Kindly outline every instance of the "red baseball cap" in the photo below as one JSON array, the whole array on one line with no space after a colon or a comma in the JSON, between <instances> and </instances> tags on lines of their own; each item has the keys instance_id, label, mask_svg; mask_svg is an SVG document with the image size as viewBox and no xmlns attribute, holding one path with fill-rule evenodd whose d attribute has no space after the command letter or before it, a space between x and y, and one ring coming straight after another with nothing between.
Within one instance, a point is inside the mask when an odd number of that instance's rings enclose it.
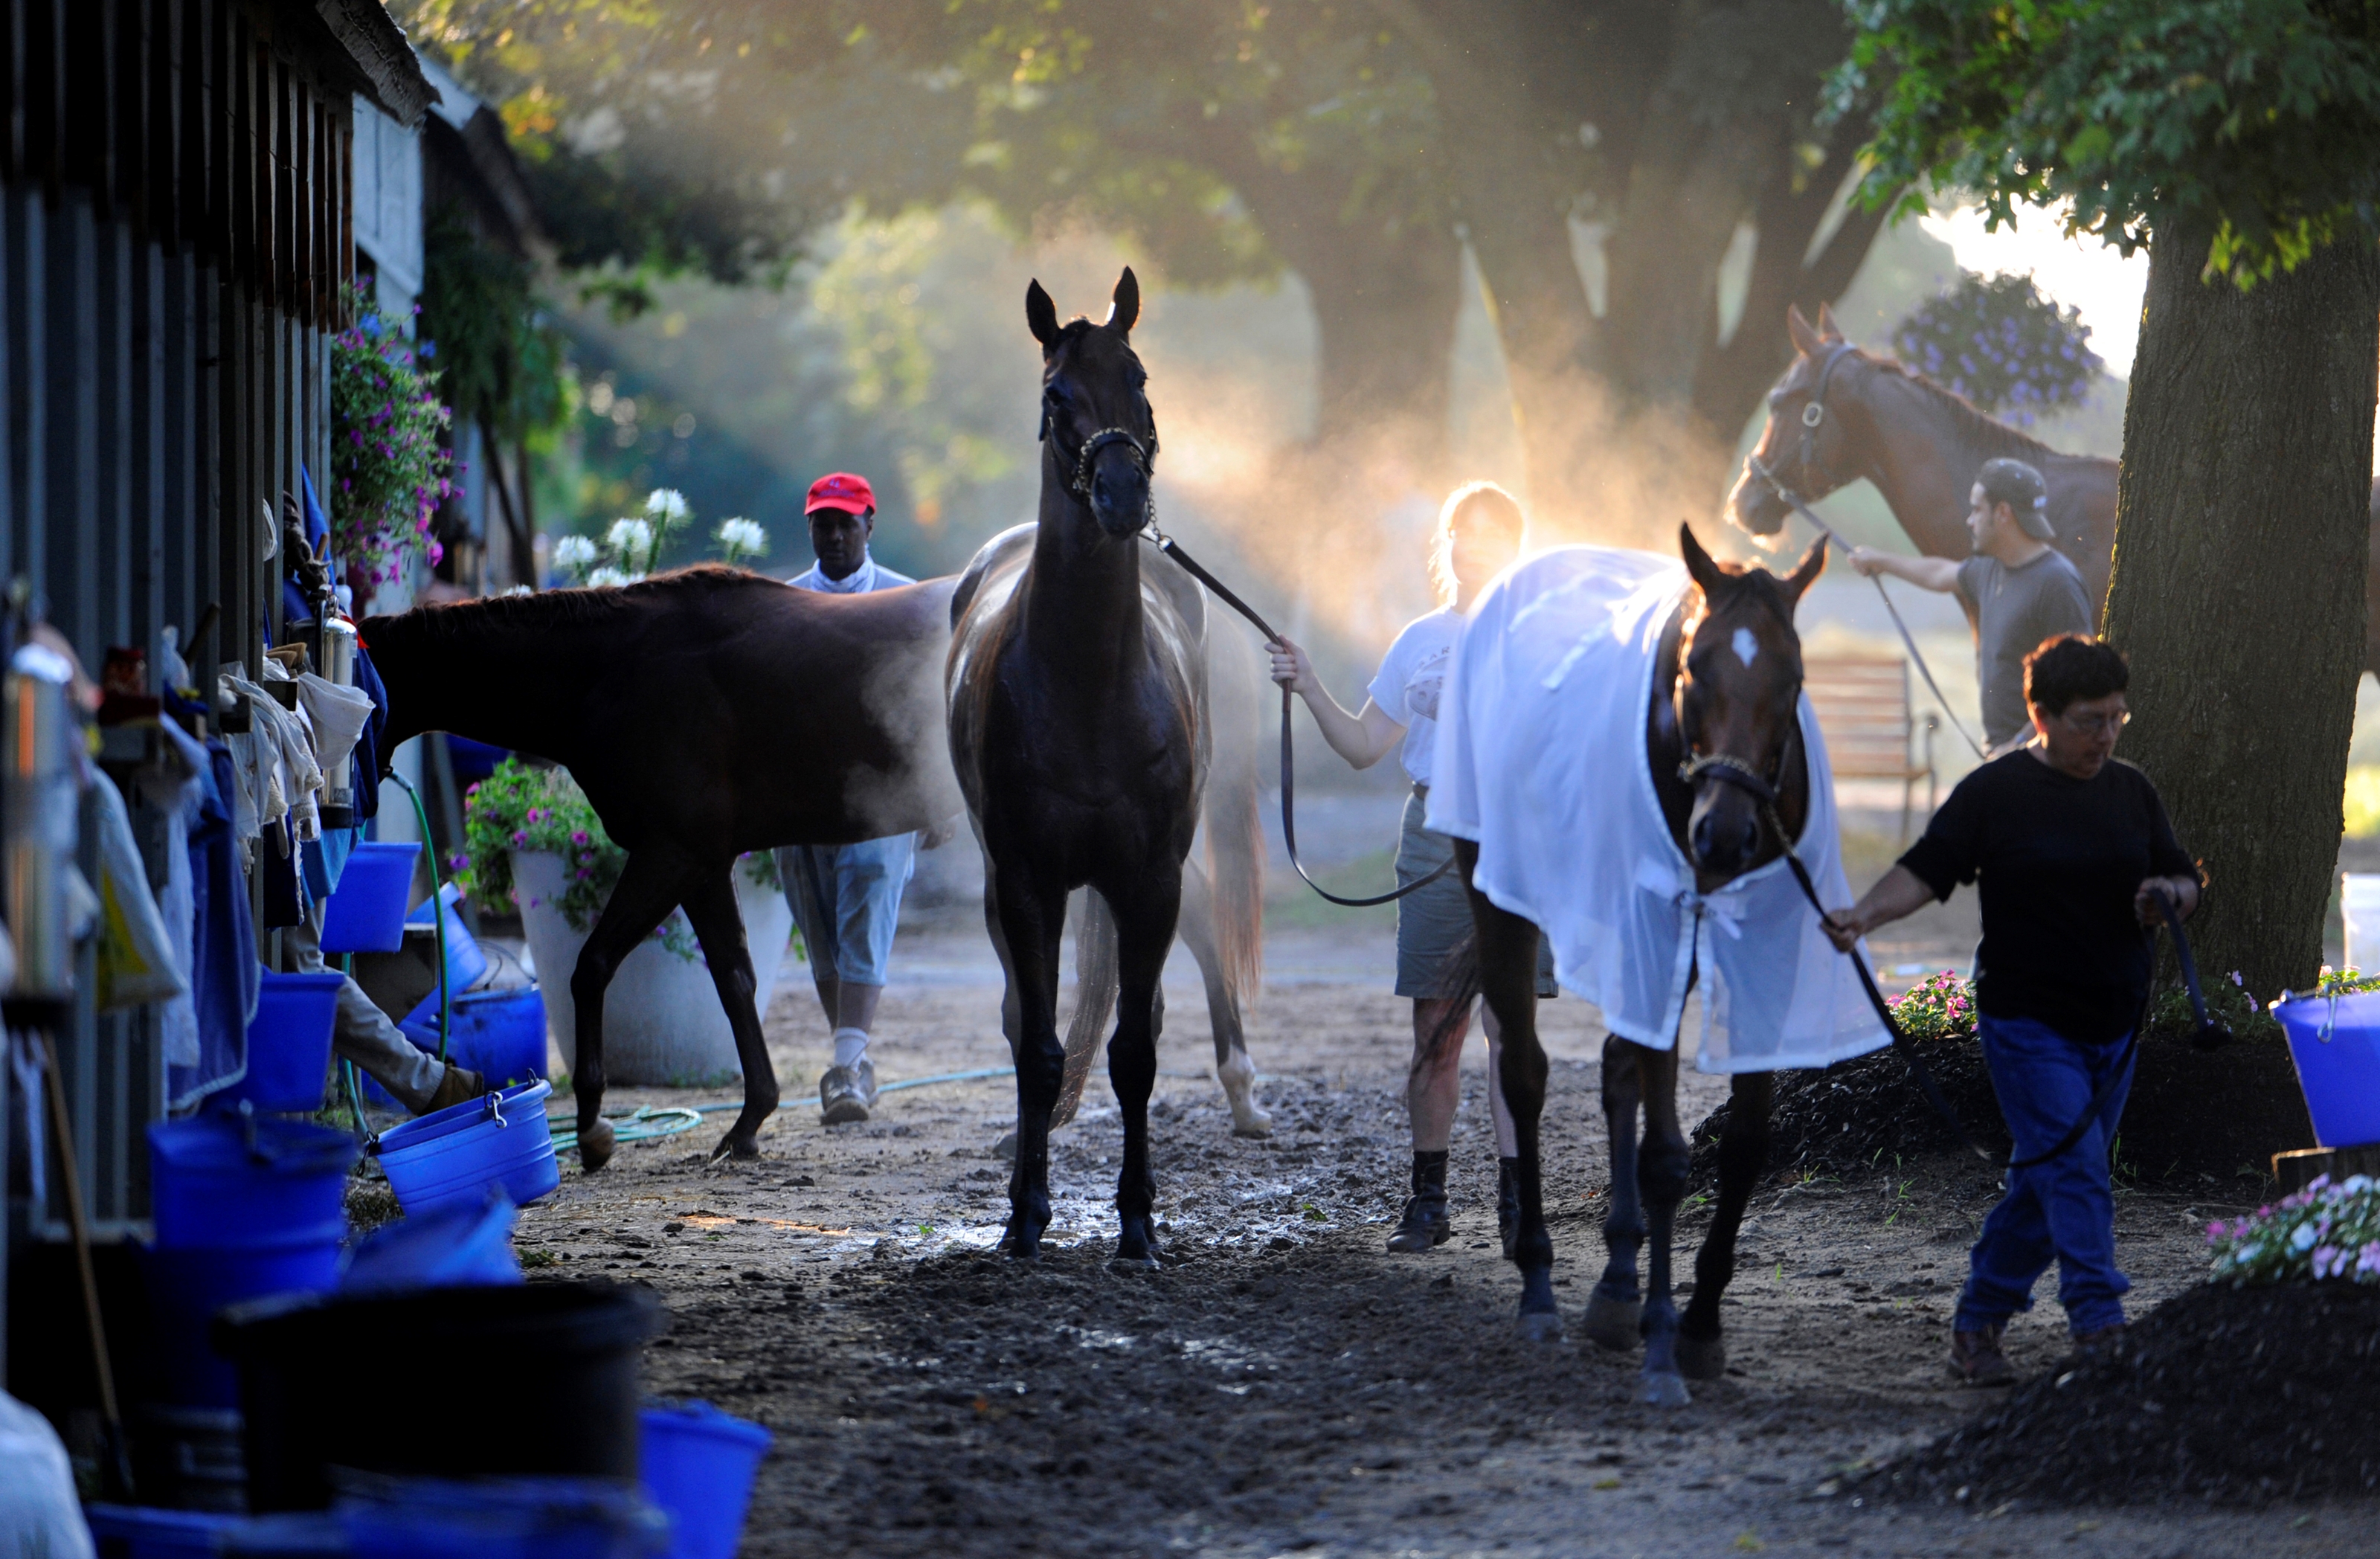
<instances>
[{"instance_id":1,"label":"red baseball cap","mask_svg":"<svg viewBox=\"0 0 2380 1559\"><path fill-rule=\"evenodd\" d=\"M806 516L822 509L833 509L857 515L875 508L875 501L871 486L864 477L845 472L834 472L818 479L809 488L805 511Z\"/></svg>"}]
</instances>

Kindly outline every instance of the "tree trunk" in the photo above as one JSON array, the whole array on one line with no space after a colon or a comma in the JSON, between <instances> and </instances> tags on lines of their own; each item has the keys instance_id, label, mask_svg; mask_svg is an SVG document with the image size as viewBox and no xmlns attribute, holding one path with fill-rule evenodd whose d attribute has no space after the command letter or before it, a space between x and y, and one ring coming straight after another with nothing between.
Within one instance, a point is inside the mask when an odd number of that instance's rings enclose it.
<instances>
[{"instance_id":1,"label":"tree trunk","mask_svg":"<svg viewBox=\"0 0 2380 1559\"><path fill-rule=\"evenodd\" d=\"M1431 490L1446 484L1451 351L1461 300L1461 246L1451 234L1438 226L1409 226L1397 230L1340 230L1330 242L1284 246L1309 290L1319 335L1315 443L1325 448L1376 441L1390 445L1408 461L1415 482Z\"/></svg>"},{"instance_id":2,"label":"tree trunk","mask_svg":"<svg viewBox=\"0 0 2380 1559\"><path fill-rule=\"evenodd\" d=\"M2243 295L2227 282L2201 283L2207 236L2178 227L2157 232L2124 430L2116 551L2106 619L2107 638L2131 657L2133 722L2119 749L2158 786L2183 846L2203 861L2211 887L2190 932L2199 966L2211 980L2237 973L2259 1000L2313 984L2342 826L2341 799L2363 641L2376 364L2380 364L2380 257L2369 244L2341 242Z\"/></svg>"}]
</instances>

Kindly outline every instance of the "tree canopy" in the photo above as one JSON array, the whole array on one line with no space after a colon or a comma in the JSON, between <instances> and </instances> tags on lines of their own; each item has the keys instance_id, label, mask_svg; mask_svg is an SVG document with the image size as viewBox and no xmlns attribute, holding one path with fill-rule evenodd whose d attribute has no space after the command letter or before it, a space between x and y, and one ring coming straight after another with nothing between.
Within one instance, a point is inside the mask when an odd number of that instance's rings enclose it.
<instances>
[{"instance_id":1,"label":"tree canopy","mask_svg":"<svg viewBox=\"0 0 2380 1559\"><path fill-rule=\"evenodd\" d=\"M1852 0L1860 35L1830 86L1838 114L1875 113L1874 163L1864 190L1871 202L1914 201L1922 179L1979 193L1994 224L2011 220L2016 206L2070 203L2070 231L2095 235L2131 253L2160 225L2180 222L2211 234L2206 270L2248 286L2298 262L2326 241L2379 231L2380 144L2380 6L2331 0Z\"/></svg>"}]
</instances>

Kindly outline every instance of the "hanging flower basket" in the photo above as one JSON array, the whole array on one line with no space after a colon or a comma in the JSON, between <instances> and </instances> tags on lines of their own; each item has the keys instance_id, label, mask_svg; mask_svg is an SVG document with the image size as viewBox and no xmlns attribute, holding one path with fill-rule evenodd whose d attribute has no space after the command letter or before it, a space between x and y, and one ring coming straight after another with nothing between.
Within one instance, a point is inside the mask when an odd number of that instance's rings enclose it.
<instances>
[{"instance_id":1,"label":"hanging flower basket","mask_svg":"<svg viewBox=\"0 0 2380 1559\"><path fill-rule=\"evenodd\" d=\"M442 503L454 493L452 453L443 438L453 416L436 395L436 375L422 367L419 359L433 351L426 343L418 351L398 323L382 314L361 294L350 288L346 307L355 323L333 337L331 352L332 451L329 490L332 548L361 598L375 585L397 581L416 552L424 550L434 566L443 551L431 535L431 518Z\"/></svg>"}]
</instances>

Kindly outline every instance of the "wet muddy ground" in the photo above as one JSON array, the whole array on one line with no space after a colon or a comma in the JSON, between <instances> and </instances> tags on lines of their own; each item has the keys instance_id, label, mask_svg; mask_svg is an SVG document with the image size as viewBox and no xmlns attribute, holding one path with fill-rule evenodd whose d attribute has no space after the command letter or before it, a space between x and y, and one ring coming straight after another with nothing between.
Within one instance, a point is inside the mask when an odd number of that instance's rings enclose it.
<instances>
[{"instance_id":1,"label":"wet muddy ground","mask_svg":"<svg viewBox=\"0 0 2380 1559\"><path fill-rule=\"evenodd\" d=\"M706 1399L776 1431L746 1531L748 1554L2081 1554L2195 1556L2371 1553L2375 1506L2353 1501L2244 1512L1879 1504L1842 1485L1842 1474L1920 1445L1995 1406L1952 1384L1941 1362L1966 1246L1996 1192L1983 1169L1941 1157L1862 1176L1769 1184L1755 1200L1727 1309L1731 1368L1681 1411L1634 1404L1635 1360L1586 1345L1574 1321L1598 1268L1606 1161L1592 1009L1566 998L1544 1009L1552 1065L1547 1187L1571 1341L1528 1346L1511 1334L1518 1281L1496 1248L1482 1050L1473 1041L1452 1162L1457 1237L1428 1257L1383 1254L1408 1163L1401 1098L1410 1008L1386 993L1390 956L1381 920L1270 935L1267 987L1249 1030L1275 1132L1264 1141L1232 1139L1194 975L1177 955L1153 1126L1165 1264L1153 1275L1110 1271L1119 1127L1101 1078L1052 1152L1058 1214L1045 1261L1023 1269L990 1252L1005 1213L1006 1166L993 1147L1014 1120L1006 1078L889 1091L868 1125L822 1128L813 1102L827 1035L795 967L768 1022L787 1100L753 1164L708 1164L723 1114L698 1133L625 1145L612 1166L524 1213L519 1244L536 1274L650 1282L674 1318L648 1358L651 1391ZM978 933L952 921L904 936L871 1054L886 1081L1003 1066L995 973ZM2123 1192L2118 1233L2139 1314L2200 1276L2199 1230L2243 1193ZM2011 1329L2010 1354L2028 1377L2058 1370L2064 1322L2045 1285L2042 1306ZM1879 961L1948 962L1972 932L1951 909L1879 951ZM1718 1103L1725 1084L1689 1074L1689 1121ZM620 1090L611 1102L686 1102L668 1090Z\"/></svg>"}]
</instances>

